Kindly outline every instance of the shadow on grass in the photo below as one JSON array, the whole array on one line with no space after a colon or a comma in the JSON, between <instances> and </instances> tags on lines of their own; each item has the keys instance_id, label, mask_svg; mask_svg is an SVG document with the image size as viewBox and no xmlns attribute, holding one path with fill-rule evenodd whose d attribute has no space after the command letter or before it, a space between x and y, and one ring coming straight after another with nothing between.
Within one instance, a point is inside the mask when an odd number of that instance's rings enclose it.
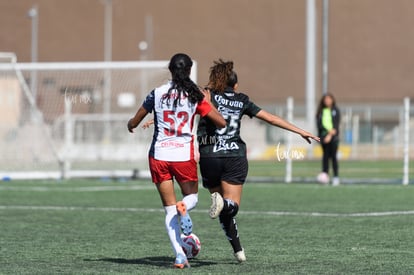
<instances>
[{"instance_id":1,"label":"shadow on grass","mask_svg":"<svg viewBox=\"0 0 414 275\"><path fill-rule=\"evenodd\" d=\"M157 266L161 267L163 266L168 267L172 266L174 259L170 257L160 256L155 256L153 257L148 257L135 259L115 258L111 258L89 259L84 259L84 261L98 261L115 263L120 264L129 264L142 265ZM189 261L191 266L193 267L197 267L213 265L219 264L216 262L196 259L192 259L190 260Z\"/></svg>"}]
</instances>

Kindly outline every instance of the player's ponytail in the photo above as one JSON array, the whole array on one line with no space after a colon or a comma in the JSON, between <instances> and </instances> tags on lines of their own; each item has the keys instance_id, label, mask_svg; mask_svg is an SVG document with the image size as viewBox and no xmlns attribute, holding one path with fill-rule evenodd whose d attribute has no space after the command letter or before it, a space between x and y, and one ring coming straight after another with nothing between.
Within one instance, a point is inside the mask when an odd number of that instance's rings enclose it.
<instances>
[{"instance_id":1,"label":"player's ponytail","mask_svg":"<svg viewBox=\"0 0 414 275\"><path fill-rule=\"evenodd\" d=\"M180 99L183 97L187 97L190 102L194 103L198 102L202 100L204 96L197 85L190 79L191 68L193 64L191 59L187 54L179 53L174 55L171 59L168 67L171 73L172 77L172 85L165 96L161 99L164 103L165 99L167 104L170 105L171 96L170 96L173 90L177 90L177 95L174 99L173 103L173 107L177 107L177 105L180 105Z\"/></svg>"}]
</instances>

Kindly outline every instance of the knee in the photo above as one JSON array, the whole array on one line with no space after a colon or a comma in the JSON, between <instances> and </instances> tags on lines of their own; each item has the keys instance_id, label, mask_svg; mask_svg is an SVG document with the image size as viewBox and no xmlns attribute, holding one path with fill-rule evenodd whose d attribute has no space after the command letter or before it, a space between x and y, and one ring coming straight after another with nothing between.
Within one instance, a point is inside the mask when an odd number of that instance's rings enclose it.
<instances>
[{"instance_id":1,"label":"knee","mask_svg":"<svg viewBox=\"0 0 414 275\"><path fill-rule=\"evenodd\" d=\"M224 199L224 206L222 211L220 215L232 217L235 217L237 214L239 210L239 205L235 202L229 199Z\"/></svg>"}]
</instances>

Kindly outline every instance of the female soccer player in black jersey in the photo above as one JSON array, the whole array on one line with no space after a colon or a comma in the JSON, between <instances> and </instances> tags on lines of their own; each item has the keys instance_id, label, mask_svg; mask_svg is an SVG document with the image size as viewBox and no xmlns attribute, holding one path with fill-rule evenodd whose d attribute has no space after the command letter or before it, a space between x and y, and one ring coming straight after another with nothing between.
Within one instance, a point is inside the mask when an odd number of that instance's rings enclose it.
<instances>
[{"instance_id":1,"label":"female soccer player in black jersey","mask_svg":"<svg viewBox=\"0 0 414 275\"><path fill-rule=\"evenodd\" d=\"M234 255L239 262L246 261L244 250L241 245L235 218L240 205L242 188L247 176L248 168L246 145L240 135L241 120L243 115L258 118L270 124L298 134L304 138L310 144L312 139L319 142L318 137L289 123L281 118L263 110L252 102L246 94L236 92L238 84L237 74L233 70L233 61L226 62L220 59L211 66L208 87L210 100L226 120L227 126L219 130L209 119L201 118L198 129L198 137L200 157L200 171L202 176L203 186L209 190L212 202L209 215L213 219L218 217L224 231L234 251Z\"/></svg>"}]
</instances>

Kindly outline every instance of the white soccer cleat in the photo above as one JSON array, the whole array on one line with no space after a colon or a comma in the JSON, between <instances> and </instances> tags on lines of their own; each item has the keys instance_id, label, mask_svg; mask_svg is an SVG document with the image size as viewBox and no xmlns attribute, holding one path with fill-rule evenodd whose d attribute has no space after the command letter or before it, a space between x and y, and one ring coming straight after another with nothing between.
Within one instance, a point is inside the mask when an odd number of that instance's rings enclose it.
<instances>
[{"instance_id":1,"label":"white soccer cleat","mask_svg":"<svg viewBox=\"0 0 414 275\"><path fill-rule=\"evenodd\" d=\"M332 186L339 186L340 185L340 181L338 177L334 177L332 181Z\"/></svg>"},{"instance_id":2,"label":"white soccer cleat","mask_svg":"<svg viewBox=\"0 0 414 275\"><path fill-rule=\"evenodd\" d=\"M209 216L213 219L217 218L222 210L224 206L224 201L222 197L219 192L215 192L211 194L211 204L209 214Z\"/></svg>"},{"instance_id":3,"label":"white soccer cleat","mask_svg":"<svg viewBox=\"0 0 414 275\"><path fill-rule=\"evenodd\" d=\"M246 261L246 257L244 251L244 249L242 249L242 250L235 253L234 254L235 257L239 263L245 262Z\"/></svg>"}]
</instances>

